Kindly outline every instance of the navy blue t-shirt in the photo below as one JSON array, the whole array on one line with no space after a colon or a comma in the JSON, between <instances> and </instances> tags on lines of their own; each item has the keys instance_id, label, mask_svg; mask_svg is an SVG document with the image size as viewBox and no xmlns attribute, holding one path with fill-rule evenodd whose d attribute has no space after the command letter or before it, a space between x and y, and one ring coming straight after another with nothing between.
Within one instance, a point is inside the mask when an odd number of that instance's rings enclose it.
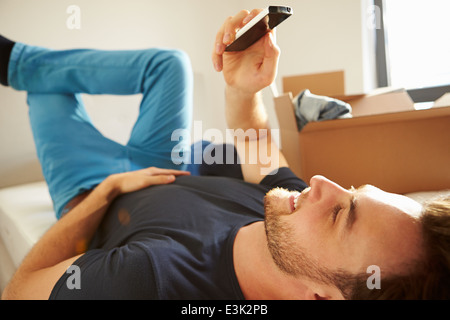
<instances>
[{"instance_id":1,"label":"navy blue t-shirt","mask_svg":"<svg viewBox=\"0 0 450 320\"><path fill-rule=\"evenodd\" d=\"M89 250L73 264L79 267L80 289L66 284L71 281L72 272L65 273L59 280L52 291L50 299L244 299L234 271L233 258L233 244L238 230L244 226L264 219L263 197L271 189L277 186L300 191L307 187L305 183L294 175L289 168L280 168L277 174L267 176L258 184L251 184L235 178L211 176L179 176L173 184L152 186L146 189L118 197L111 205L90 245Z\"/></svg>"}]
</instances>

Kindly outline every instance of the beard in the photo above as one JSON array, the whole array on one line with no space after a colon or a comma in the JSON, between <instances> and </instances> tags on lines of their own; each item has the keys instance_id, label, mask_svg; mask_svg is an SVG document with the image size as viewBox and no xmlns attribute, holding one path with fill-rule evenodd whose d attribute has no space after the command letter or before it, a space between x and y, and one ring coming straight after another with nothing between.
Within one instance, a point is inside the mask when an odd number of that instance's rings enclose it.
<instances>
[{"instance_id":1,"label":"beard","mask_svg":"<svg viewBox=\"0 0 450 320\"><path fill-rule=\"evenodd\" d=\"M281 271L288 275L295 277L305 276L309 278L323 282L326 278L324 272L313 259L309 256L296 238L293 225L286 220L286 216L292 214L285 209L286 206L280 206L280 201L286 201L293 193L285 189L277 188L268 192L264 199L265 219L265 228L268 246L271 255L274 262ZM301 208L301 204L299 200L296 211Z\"/></svg>"}]
</instances>

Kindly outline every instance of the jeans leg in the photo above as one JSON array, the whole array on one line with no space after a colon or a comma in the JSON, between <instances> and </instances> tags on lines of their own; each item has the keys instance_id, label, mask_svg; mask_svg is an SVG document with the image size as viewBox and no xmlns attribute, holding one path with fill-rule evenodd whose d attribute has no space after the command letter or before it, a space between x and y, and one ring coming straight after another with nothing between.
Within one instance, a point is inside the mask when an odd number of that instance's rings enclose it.
<instances>
[{"instance_id":1,"label":"jeans leg","mask_svg":"<svg viewBox=\"0 0 450 320\"><path fill-rule=\"evenodd\" d=\"M92 189L111 174L130 170L125 147L104 137L92 124L85 110L79 95L69 94L37 94L29 93L27 99L29 106L29 116L37 153L52 200L57 218L61 216L63 208L72 198L85 191Z\"/></svg>"},{"instance_id":2,"label":"jeans leg","mask_svg":"<svg viewBox=\"0 0 450 320\"><path fill-rule=\"evenodd\" d=\"M15 89L35 93L77 93L100 94L126 95L143 93L143 83L145 79L145 71L152 58L159 50L155 49L145 50L111 51L88 49L56 50L16 43L11 53L8 75L9 84Z\"/></svg>"},{"instance_id":3,"label":"jeans leg","mask_svg":"<svg viewBox=\"0 0 450 320\"><path fill-rule=\"evenodd\" d=\"M171 152L177 146L179 152L189 153L190 141L171 141L172 133L178 129L190 130L192 111L192 73L189 58L183 52L176 50L160 50L156 52L149 51L149 62L144 72L143 91L143 97L140 107L140 112L127 145L130 151L133 163L141 167L146 167L154 165L166 168L184 169L186 164L176 165L171 158Z\"/></svg>"},{"instance_id":4,"label":"jeans leg","mask_svg":"<svg viewBox=\"0 0 450 320\"><path fill-rule=\"evenodd\" d=\"M30 93L63 93L112 94L119 95L142 94L143 98L140 107L140 113L132 132L127 147L129 151L133 168L137 169L153 165L163 167L181 169L185 166L176 166L171 159L171 151L176 146L189 153L190 141L171 141L172 132L177 129L190 129L192 108L192 72L189 59L186 54L178 50L153 49L126 51L110 51L83 49L79 50L56 50L16 43L12 51L9 67L9 84L17 90L24 90Z\"/></svg>"}]
</instances>

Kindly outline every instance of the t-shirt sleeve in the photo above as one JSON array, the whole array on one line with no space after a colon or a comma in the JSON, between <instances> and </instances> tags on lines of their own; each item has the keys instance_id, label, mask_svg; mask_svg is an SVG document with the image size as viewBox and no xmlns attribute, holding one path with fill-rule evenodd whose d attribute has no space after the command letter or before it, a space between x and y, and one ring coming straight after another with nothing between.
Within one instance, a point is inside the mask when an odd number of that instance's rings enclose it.
<instances>
[{"instance_id":1,"label":"t-shirt sleeve","mask_svg":"<svg viewBox=\"0 0 450 320\"><path fill-rule=\"evenodd\" d=\"M287 189L291 191L301 191L309 186L304 181L299 178L292 172L290 168L286 167L282 167L275 172L264 177L260 184L269 188L274 188L278 187Z\"/></svg>"},{"instance_id":2,"label":"t-shirt sleeve","mask_svg":"<svg viewBox=\"0 0 450 320\"><path fill-rule=\"evenodd\" d=\"M146 251L137 242L109 250L98 249L90 250L78 259L58 281L52 291L49 299L55 299L62 300L66 299L73 300L79 299L84 300L105 299L109 300L124 299L156 299L158 295L151 260Z\"/></svg>"}]
</instances>

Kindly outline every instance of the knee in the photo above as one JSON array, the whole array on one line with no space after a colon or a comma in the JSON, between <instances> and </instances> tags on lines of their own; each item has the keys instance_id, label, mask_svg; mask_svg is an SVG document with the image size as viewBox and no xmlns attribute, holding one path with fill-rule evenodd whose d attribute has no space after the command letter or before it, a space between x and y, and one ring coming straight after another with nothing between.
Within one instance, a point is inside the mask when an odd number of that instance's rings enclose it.
<instances>
[{"instance_id":1,"label":"knee","mask_svg":"<svg viewBox=\"0 0 450 320\"><path fill-rule=\"evenodd\" d=\"M191 64L189 56L185 52L181 50L175 49L169 50L160 50L158 54L158 59L163 66L164 70L178 73L191 74Z\"/></svg>"},{"instance_id":2,"label":"knee","mask_svg":"<svg viewBox=\"0 0 450 320\"><path fill-rule=\"evenodd\" d=\"M181 50L175 49L171 49L173 50L167 50L166 52L167 58L170 63L172 63L184 66L185 65L191 66L190 65L190 59L187 53Z\"/></svg>"}]
</instances>

